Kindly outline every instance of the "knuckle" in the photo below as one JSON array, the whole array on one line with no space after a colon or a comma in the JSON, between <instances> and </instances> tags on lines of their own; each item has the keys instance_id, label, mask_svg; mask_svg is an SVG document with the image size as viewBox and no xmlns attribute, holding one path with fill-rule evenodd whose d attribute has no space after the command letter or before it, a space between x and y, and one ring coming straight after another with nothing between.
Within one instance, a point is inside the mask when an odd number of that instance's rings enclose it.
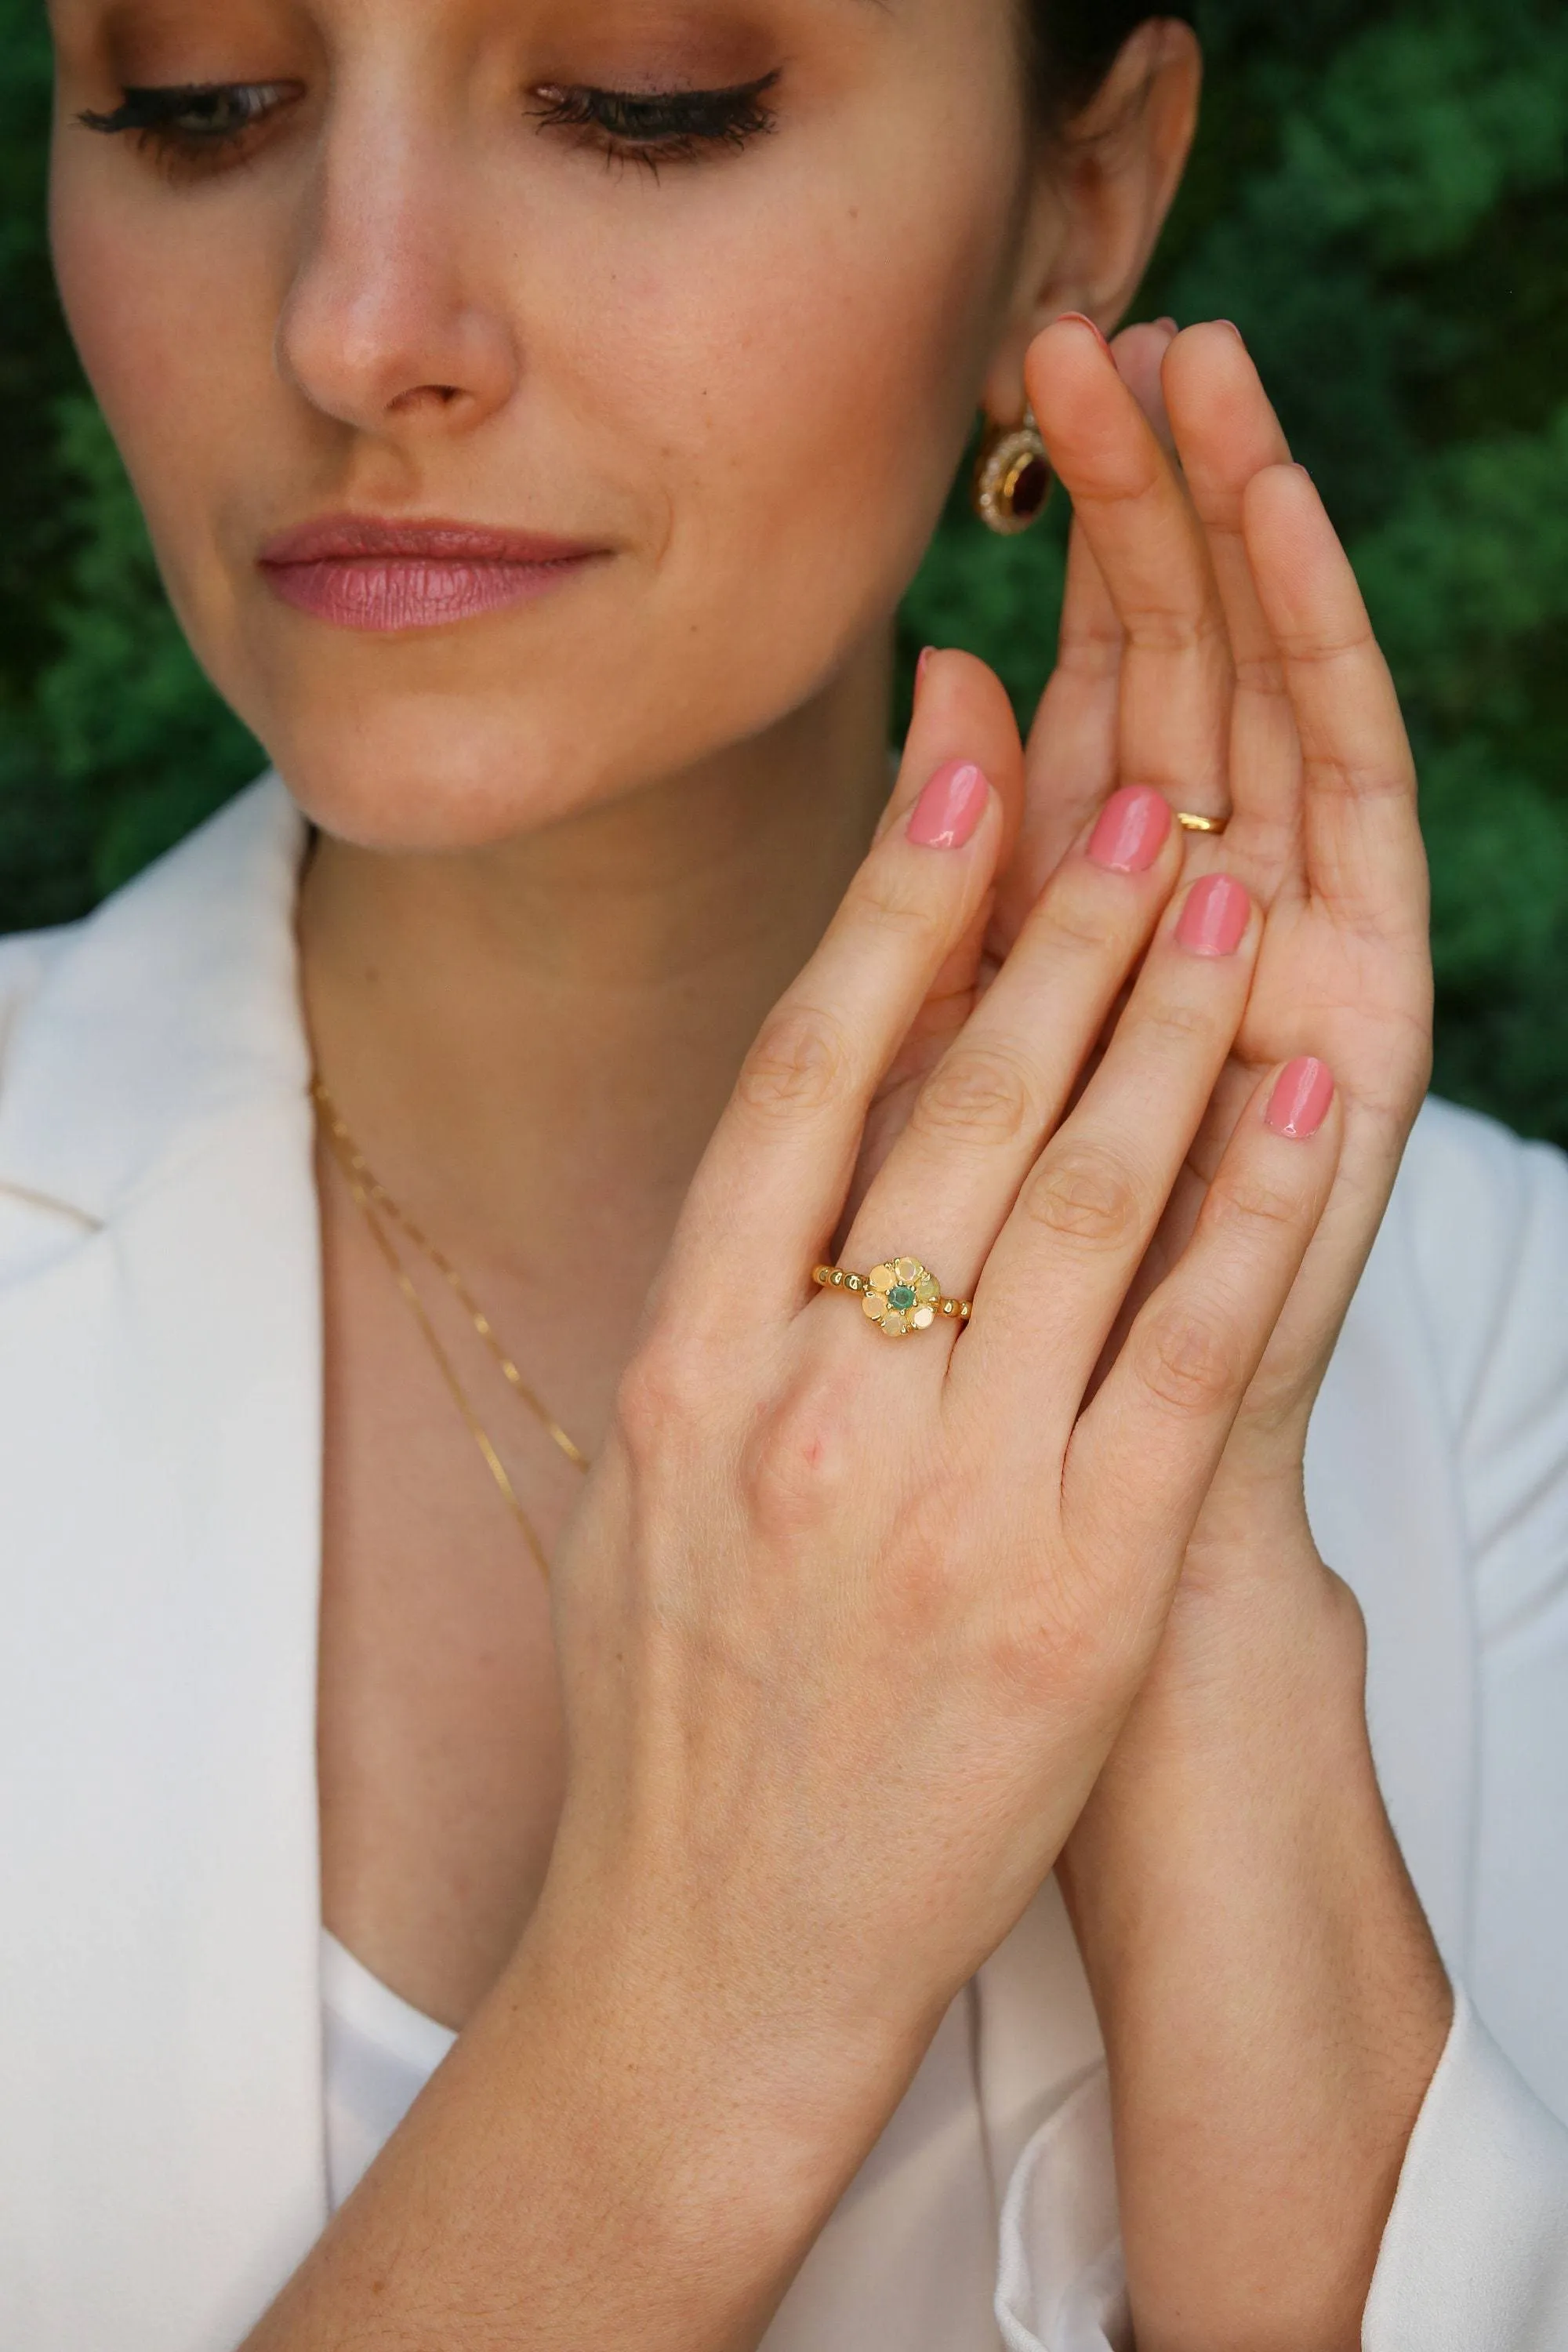
<instances>
[{"instance_id":1,"label":"knuckle","mask_svg":"<svg viewBox=\"0 0 1568 2352\"><path fill-rule=\"evenodd\" d=\"M1014 1141L1030 1127L1034 1115L1033 1095L1025 1072L1008 1055L992 1048L969 1047L954 1051L943 1060L919 1096L911 1116L911 1126L920 1133L941 1141L988 1145Z\"/></svg>"},{"instance_id":2,"label":"knuckle","mask_svg":"<svg viewBox=\"0 0 1568 2352\"><path fill-rule=\"evenodd\" d=\"M1136 1010L1136 1025L1143 1039L1157 1051L1184 1047L1194 1043L1206 1043L1214 1034L1216 1024L1215 1008L1210 1004L1186 1002L1173 995L1152 995Z\"/></svg>"},{"instance_id":3,"label":"knuckle","mask_svg":"<svg viewBox=\"0 0 1568 2352\"><path fill-rule=\"evenodd\" d=\"M742 1482L752 1522L765 1537L795 1538L840 1513L860 1473L848 1399L827 1379L818 1377L799 1388L758 1425L745 1449Z\"/></svg>"},{"instance_id":4,"label":"knuckle","mask_svg":"<svg viewBox=\"0 0 1568 2352\"><path fill-rule=\"evenodd\" d=\"M1094 885L1100 877L1071 866L1064 869L1058 885L1048 891L1031 919L1031 947L1037 941L1047 952L1075 961L1084 957L1098 960L1123 954L1125 943Z\"/></svg>"},{"instance_id":5,"label":"knuckle","mask_svg":"<svg viewBox=\"0 0 1568 2352\"><path fill-rule=\"evenodd\" d=\"M1170 1307L1148 1319L1138 1343L1136 1368L1145 1388L1161 1402L1181 1417L1205 1418L1221 1411L1243 1391L1246 1370L1235 1335L1223 1325L1186 1309Z\"/></svg>"},{"instance_id":6,"label":"knuckle","mask_svg":"<svg viewBox=\"0 0 1568 2352\"><path fill-rule=\"evenodd\" d=\"M811 1112L824 1108L845 1085L852 1061L844 1034L834 1017L822 1009L799 1003L779 1008L768 1020L746 1059L737 1083L737 1097L746 1108L766 1114Z\"/></svg>"},{"instance_id":7,"label":"knuckle","mask_svg":"<svg viewBox=\"0 0 1568 2352\"><path fill-rule=\"evenodd\" d=\"M1325 631L1320 627L1293 628L1277 624L1275 633L1280 651L1289 661L1308 667L1329 667L1350 661L1357 661L1376 648L1369 621L1359 619L1343 631Z\"/></svg>"},{"instance_id":8,"label":"knuckle","mask_svg":"<svg viewBox=\"0 0 1568 2352\"><path fill-rule=\"evenodd\" d=\"M616 1422L634 1457L644 1458L667 1454L680 1433L702 1423L710 1410L709 1384L702 1371L700 1350L678 1339L673 1328L653 1334L624 1370L616 1391Z\"/></svg>"},{"instance_id":9,"label":"knuckle","mask_svg":"<svg viewBox=\"0 0 1568 2352\"><path fill-rule=\"evenodd\" d=\"M910 937L919 943L934 942L945 936L947 909L934 902L925 883L926 869L916 875L908 871L900 860L874 858L862 871L854 886L853 898L857 911L880 932Z\"/></svg>"},{"instance_id":10,"label":"knuckle","mask_svg":"<svg viewBox=\"0 0 1568 2352\"><path fill-rule=\"evenodd\" d=\"M1413 789L1412 770L1403 762L1359 761L1327 750L1314 748L1307 752L1306 773L1312 790L1327 797L1363 802L1405 798Z\"/></svg>"},{"instance_id":11,"label":"knuckle","mask_svg":"<svg viewBox=\"0 0 1568 2352\"><path fill-rule=\"evenodd\" d=\"M1213 1196L1213 1216L1222 1226L1242 1234L1273 1235L1284 1231L1294 1234L1306 1223L1310 1206L1302 1195L1257 1171L1247 1171L1217 1187Z\"/></svg>"},{"instance_id":12,"label":"knuckle","mask_svg":"<svg viewBox=\"0 0 1568 2352\"><path fill-rule=\"evenodd\" d=\"M1141 1190L1123 1162L1103 1150L1078 1144L1048 1151L1024 1192L1023 1203L1028 1214L1054 1234L1096 1247L1117 1247L1137 1230L1143 1215Z\"/></svg>"},{"instance_id":13,"label":"knuckle","mask_svg":"<svg viewBox=\"0 0 1568 2352\"><path fill-rule=\"evenodd\" d=\"M1274 700L1282 699L1288 695L1289 686L1285 665L1277 653L1270 651L1238 656L1236 667L1236 681L1238 691Z\"/></svg>"},{"instance_id":14,"label":"knuckle","mask_svg":"<svg viewBox=\"0 0 1568 2352\"><path fill-rule=\"evenodd\" d=\"M1183 656L1205 652L1217 646L1223 641L1217 615L1207 604L1186 609L1151 603L1136 606L1124 614L1129 639L1138 650Z\"/></svg>"}]
</instances>

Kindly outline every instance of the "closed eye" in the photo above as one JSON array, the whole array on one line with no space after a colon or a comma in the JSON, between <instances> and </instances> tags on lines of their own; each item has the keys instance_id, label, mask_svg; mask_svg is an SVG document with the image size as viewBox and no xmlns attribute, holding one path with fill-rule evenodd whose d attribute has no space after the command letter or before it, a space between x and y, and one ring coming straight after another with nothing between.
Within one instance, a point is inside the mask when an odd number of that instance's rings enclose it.
<instances>
[{"instance_id":1,"label":"closed eye","mask_svg":"<svg viewBox=\"0 0 1568 2352\"><path fill-rule=\"evenodd\" d=\"M776 127L776 112L765 101L780 78L776 71L754 82L721 89L628 92L592 88L544 87L535 91L535 118L541 129L572 131L611 160L637 161L658 170L660 164L694 160L727 148L739 151Z\"/></svg>"},{"instance_id":2,"label":"closed eye","mask_svg":"<svg viewBox=\"0 0 1568 2352\"><path fill-rule=\"evenodd\" d=\"M304 94L297 82L250 84L202 84L125 89L121 107L109 113L86 110L77 118L84 129L109 135L130 134L167 159L195 163L237 151L250 133Z\"/></svg>"}]
</instances>

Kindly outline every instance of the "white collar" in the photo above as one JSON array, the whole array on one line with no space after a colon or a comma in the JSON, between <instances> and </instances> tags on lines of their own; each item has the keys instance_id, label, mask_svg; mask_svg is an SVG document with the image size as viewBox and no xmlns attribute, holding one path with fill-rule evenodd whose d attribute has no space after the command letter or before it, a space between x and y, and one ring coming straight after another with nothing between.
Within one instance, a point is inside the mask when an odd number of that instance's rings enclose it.
<instances>
[{"instance_id":1,"label":"white collar","mask_svg":"<svg viewBox=\"0 0 1568 2352\"><path fill-rule=\"evenodd\" d=\"M309 1055L299 1003L292 913L305 838L305 823L279 778L268 773L95 914L49 944L40 985L18 1026L0 1091L0 1185L52 1202L98 1224L216 1122L261 1096L300 1093L308 1083Z\"/></svg>"}]
</instances>

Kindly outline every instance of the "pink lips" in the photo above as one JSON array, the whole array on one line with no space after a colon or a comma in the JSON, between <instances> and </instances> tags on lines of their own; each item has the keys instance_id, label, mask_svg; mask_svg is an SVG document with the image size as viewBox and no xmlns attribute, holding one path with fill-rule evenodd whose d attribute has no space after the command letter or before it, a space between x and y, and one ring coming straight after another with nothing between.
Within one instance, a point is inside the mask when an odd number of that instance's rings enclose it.
<instances>
[{"instance_id":1,"label":"pink lips","mask_svg":"<svg viewBox=\"0 0 1568 2352\"><path fill-rule=\"evenodd\" d=\"M537 534L495 530L447 521L399 522L362 516L326 517L273 538L261 551L258 566L275 593L286 604L339 627L383 633L439 627L546 596L607 551Z\"/></svg>"}]
</instances>

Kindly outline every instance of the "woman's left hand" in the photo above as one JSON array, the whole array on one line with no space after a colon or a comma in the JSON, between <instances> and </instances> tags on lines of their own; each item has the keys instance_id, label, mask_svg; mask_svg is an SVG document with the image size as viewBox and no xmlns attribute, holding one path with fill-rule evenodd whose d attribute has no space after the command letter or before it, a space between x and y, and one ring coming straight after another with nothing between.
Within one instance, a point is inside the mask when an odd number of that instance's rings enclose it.
<instances>
[{"instance_id":1,"label":"woman's left hand","mask_svg":"<svg viewBox=\"0 0 1568 2352\"><path fill-rule=\"evenodd\" d=\"M1258 1070L1300 1057L1330 1065L1344 1094L1345 1143L1335 1194L1210 1490L1159 1657L1058 1869L1100 2012L1110 2056L1123 2231L1139 2352L1352 2348L1405 2148L1448 2030L1452 1997L1385 1818L1367 1740L1361 1612L1316 1552L1303 1504L1302 1454L1312 1405L1383 1214L1430 1070L1431 994L1426 884L1412 760L1395 695L1348 563L1313 488L1290 454L1241 339L1225 324L1130 329L1110 356L1087 326L1060 321L1036 341L1027 368L1033 408L1076 509L1059 657L1028 745L1020 835L993 913L989 952L1000 953L1085 819L1121 784L1154 783L1178 809L1231 820L1222 841L1194 836L1193 864L1237 872L1269 911L1246 1026L1145 1274L1151 1286L1184 1241ZM969 698L963 671L947 656L927 674L927 704Z\"/></svg>"},{"instance_id":2,"label":"woman's left hand","mask_svg":"<svg viewBox=\"0 0 1568 2352\"><path fill-rule=\"evenodd\" d=\"M1173 339L1161 327L1130 330L1111 362L1082 329L1051 330L1031 355L1030 392L1078 516L1063 656L1031 740L1032 791L1015 886L1026 892L1100 782L1155 781L1185 810L1231 819L1223 841L1195 838L1193 860L1238 871L1269 910L1264 948L1238 1046L1147 1273L1182 1244L1258 1062L1319 1056L1334 1069L1345 1100L1345 1143L1333 1199L1210 1490L1159 1657L1059 1871L1107 2034L1129 2280L1140 2352L1353 2348L1405 2149L1452 2020L1449 1989L1382 1807L1365 1724L1363 1627L1356 1601L1320 1559L1306 1517L1301 1465L1310 1415L1430 1076L1431 996L1426 878L1412 758L1393 686L1349 565L1313 487L1290 453L1239 336L1217 322Z\"/></svg>"}]
</instances>

